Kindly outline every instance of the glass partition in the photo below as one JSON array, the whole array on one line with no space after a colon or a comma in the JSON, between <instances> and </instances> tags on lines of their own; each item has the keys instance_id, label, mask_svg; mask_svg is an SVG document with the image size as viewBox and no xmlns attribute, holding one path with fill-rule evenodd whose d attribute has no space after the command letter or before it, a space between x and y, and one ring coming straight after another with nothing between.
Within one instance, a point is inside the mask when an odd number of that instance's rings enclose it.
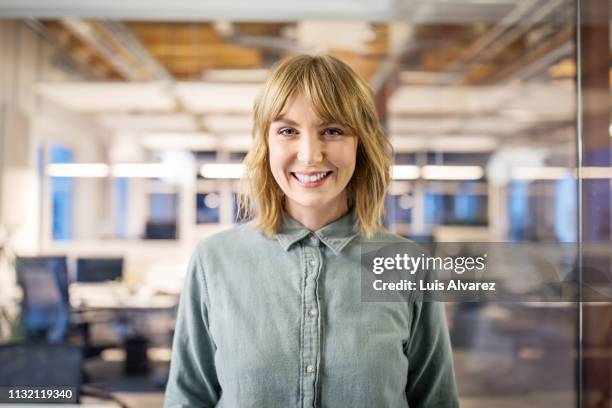
<instances>
[{"instance_id":1,"label":"glass partition","mask_svg":"<svg viewBox=\"0 0 612 408\"><path fill-rule=\"evenodd\" d=\"M600 0L515 0L410 2L401 0L356 9L333 1L326 11L299 13L291 6L260 18L226 9L215 19L171 15L167 18L114 14L68 18L49 16L0 22L0 30L13 36L0 37L4 83L14 83L15 90L3 93L1 118L11 124L0 128L3 143L2 224L30 229L15 236L31 236L29 250L43 252L111 241L116 252L145 248L138 256L152 256L146 249L168 245L168 263L178 264L197 240L236 224L241 163L251 145L253 99L274 63L294 53L328 52L346 62L370 84L384 129L393 146L393 178L386 199L385 228L433 249L454 243L460 256L476 244L524 245L540 255L525 263L506 261L504 274L533 277L554 271L558 283L570 288L554 301L518 296L507 301L492 299L476 302L445 302L462 407L500 406L567 407L609 405L612 386L611 237L612 162L610 1ZM37 201L32 221L19 215L27 200ZM6 191L17 191L23 183L29 199L7 200ZM43 152L42 163L32 164L30 144ZM22 36L40 41L40 46L19 47ZM20 174L21 167L36 168L31 179ZM136 259L137 269L146 270L151 260ZM127 239L135 242L134 247L122 248ZM550 247L558 251L547 259Z\"/></svg>"}]
</instances>

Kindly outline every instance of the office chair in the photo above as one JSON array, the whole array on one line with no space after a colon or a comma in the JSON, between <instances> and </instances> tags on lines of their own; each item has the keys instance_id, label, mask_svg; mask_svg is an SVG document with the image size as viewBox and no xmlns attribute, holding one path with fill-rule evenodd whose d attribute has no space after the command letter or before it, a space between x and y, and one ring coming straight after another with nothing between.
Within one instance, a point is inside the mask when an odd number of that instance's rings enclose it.
<instances>
[{"instance_id":1,"label":"office chair","mask_svg":"<svg viewBox=\"0 0 612 408\"><path fill-rule=\"evenodd\" d=\"M26 336L30 340L43 340L53 343L57 343L64 340L70 324L70 308L68 296L68 285L66 257L19 257L16 264L18 284L23 288L23 297L21 307L21 318Z\"/></svg>"},{"instance_id":2,"label":"office chair","mask_svg":"<svg viewBox=\"0 0 612 408\"><path fill-rule=\"evenodd\" d=\"M76 342L82 347L85 358L97 356L105 349L118 346L114 343L92 344L90 336L90 326L93 321L85 320L78 322L72 320L68 288L67 261L65 256L45 256L43 257L18 257L16 264L18 284L23 288L23 297L21 305L21 320L24 328L25 336L28 341L44 341L49 343Z\"/></svg>"}]
</instances>

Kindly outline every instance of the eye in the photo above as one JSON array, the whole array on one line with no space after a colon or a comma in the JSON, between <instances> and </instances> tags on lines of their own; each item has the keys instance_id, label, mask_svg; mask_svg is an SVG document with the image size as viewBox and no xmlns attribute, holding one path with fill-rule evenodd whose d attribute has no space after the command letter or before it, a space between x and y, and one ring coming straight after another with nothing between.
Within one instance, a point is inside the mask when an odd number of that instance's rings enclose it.
<instances>
[{"instance_id":1,"label":"eye","mask_svg":"<svg viewBox=\"0 0 612 408\"><path fill-rule=\"evenodd\" d=\"M293 136L298 133L297 132L295 129L291 128L282 128L278 130L278 134L280 135L287 136Z\"/></svg>"},{"instance_id":2,"label":"eye","mask_svg":"<svg viewBox=\"0 0 612 408\"><path fill-rule=\"evenodd\" d=\"M344 134L343 130L338 128L326 128L323 132L324 135L331 136L340 136Z\"/></svg>"}]
</instances>

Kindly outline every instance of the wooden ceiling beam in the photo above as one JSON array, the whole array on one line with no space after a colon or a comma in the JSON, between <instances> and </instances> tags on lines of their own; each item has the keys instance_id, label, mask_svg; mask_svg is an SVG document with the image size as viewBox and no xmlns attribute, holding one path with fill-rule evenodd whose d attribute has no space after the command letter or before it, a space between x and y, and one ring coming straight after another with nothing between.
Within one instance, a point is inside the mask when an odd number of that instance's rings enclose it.
<instances>
[{"instance_id":1,"label":"wooden ceiling beam","mask_svg":"<svg viewBox=\"0 0 612 408\"><path fill-rule=\"evenodd\" d=\"M164 44L148 47L151 54L157 57L176 58L194 57L218 58L222 58L240 55L259 55L260 53L257 49L235 46L230 44L220 45L196 44Z\"/></svg>"},{"instance_id":2,"label":"wooden ceiling beam","mask_svg":"<svg viewBox=\"0 0 612 408\"><path fill-rule=\"evenodd\" d=\"M173 72L179 72L183 70L189 70L224 69L245 69L256 68L260 66L261 62L261 58L253 58L249 59L240 57L225 60L201 59L186 58L184 59L160 59L159 61L169 70Z\"/></svg>"},{"instance_id":3,"label":"wooden ceiling beam","mask_svg":"<svg viewBox=\"0 0 612 408\"><path fill-rule=\"evenodd\" d=\"M189 24L167 23L128 23L127 25L132 29L142 42L148 45L154 44L160 42L169 42L174 43L193 42L220 43L224 42L222 37L210 23L193 23Z\"/></svg>"},{"instance_id":4,"label":"wooden ceiling beam","mask_svg":"<svg viewBox=\"0 0 612 408\"><path fill-rule=\"evenodd\" d=\"M284 30L288 27L295 26L296 22L278 23L266 23L244 22L238 22L233 24L240 35L259 36L270 37L272 36L277 37L282 37Z\"/></svg>"}]
</instances>

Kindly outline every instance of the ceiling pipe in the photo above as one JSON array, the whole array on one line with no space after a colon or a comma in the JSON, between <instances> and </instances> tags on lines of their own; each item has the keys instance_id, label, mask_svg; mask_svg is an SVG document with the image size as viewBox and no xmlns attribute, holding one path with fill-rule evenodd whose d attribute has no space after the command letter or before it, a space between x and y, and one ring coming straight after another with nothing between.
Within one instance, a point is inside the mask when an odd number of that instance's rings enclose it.
<instances>
[{"instance_id":1,"label":"ceiling pipe","mask_svg":"<svg viewBox=\"0 0 612 408\"><path fill-rule=\"evenodd\" d=\"M99 27L101 28L121 44L122 47L132 55L150 72L152 80L167 81L174 82L174 77L155 59L132 31L132 30L122 23L108 20L98 22Z\"/></svg>"}]
</instances>

